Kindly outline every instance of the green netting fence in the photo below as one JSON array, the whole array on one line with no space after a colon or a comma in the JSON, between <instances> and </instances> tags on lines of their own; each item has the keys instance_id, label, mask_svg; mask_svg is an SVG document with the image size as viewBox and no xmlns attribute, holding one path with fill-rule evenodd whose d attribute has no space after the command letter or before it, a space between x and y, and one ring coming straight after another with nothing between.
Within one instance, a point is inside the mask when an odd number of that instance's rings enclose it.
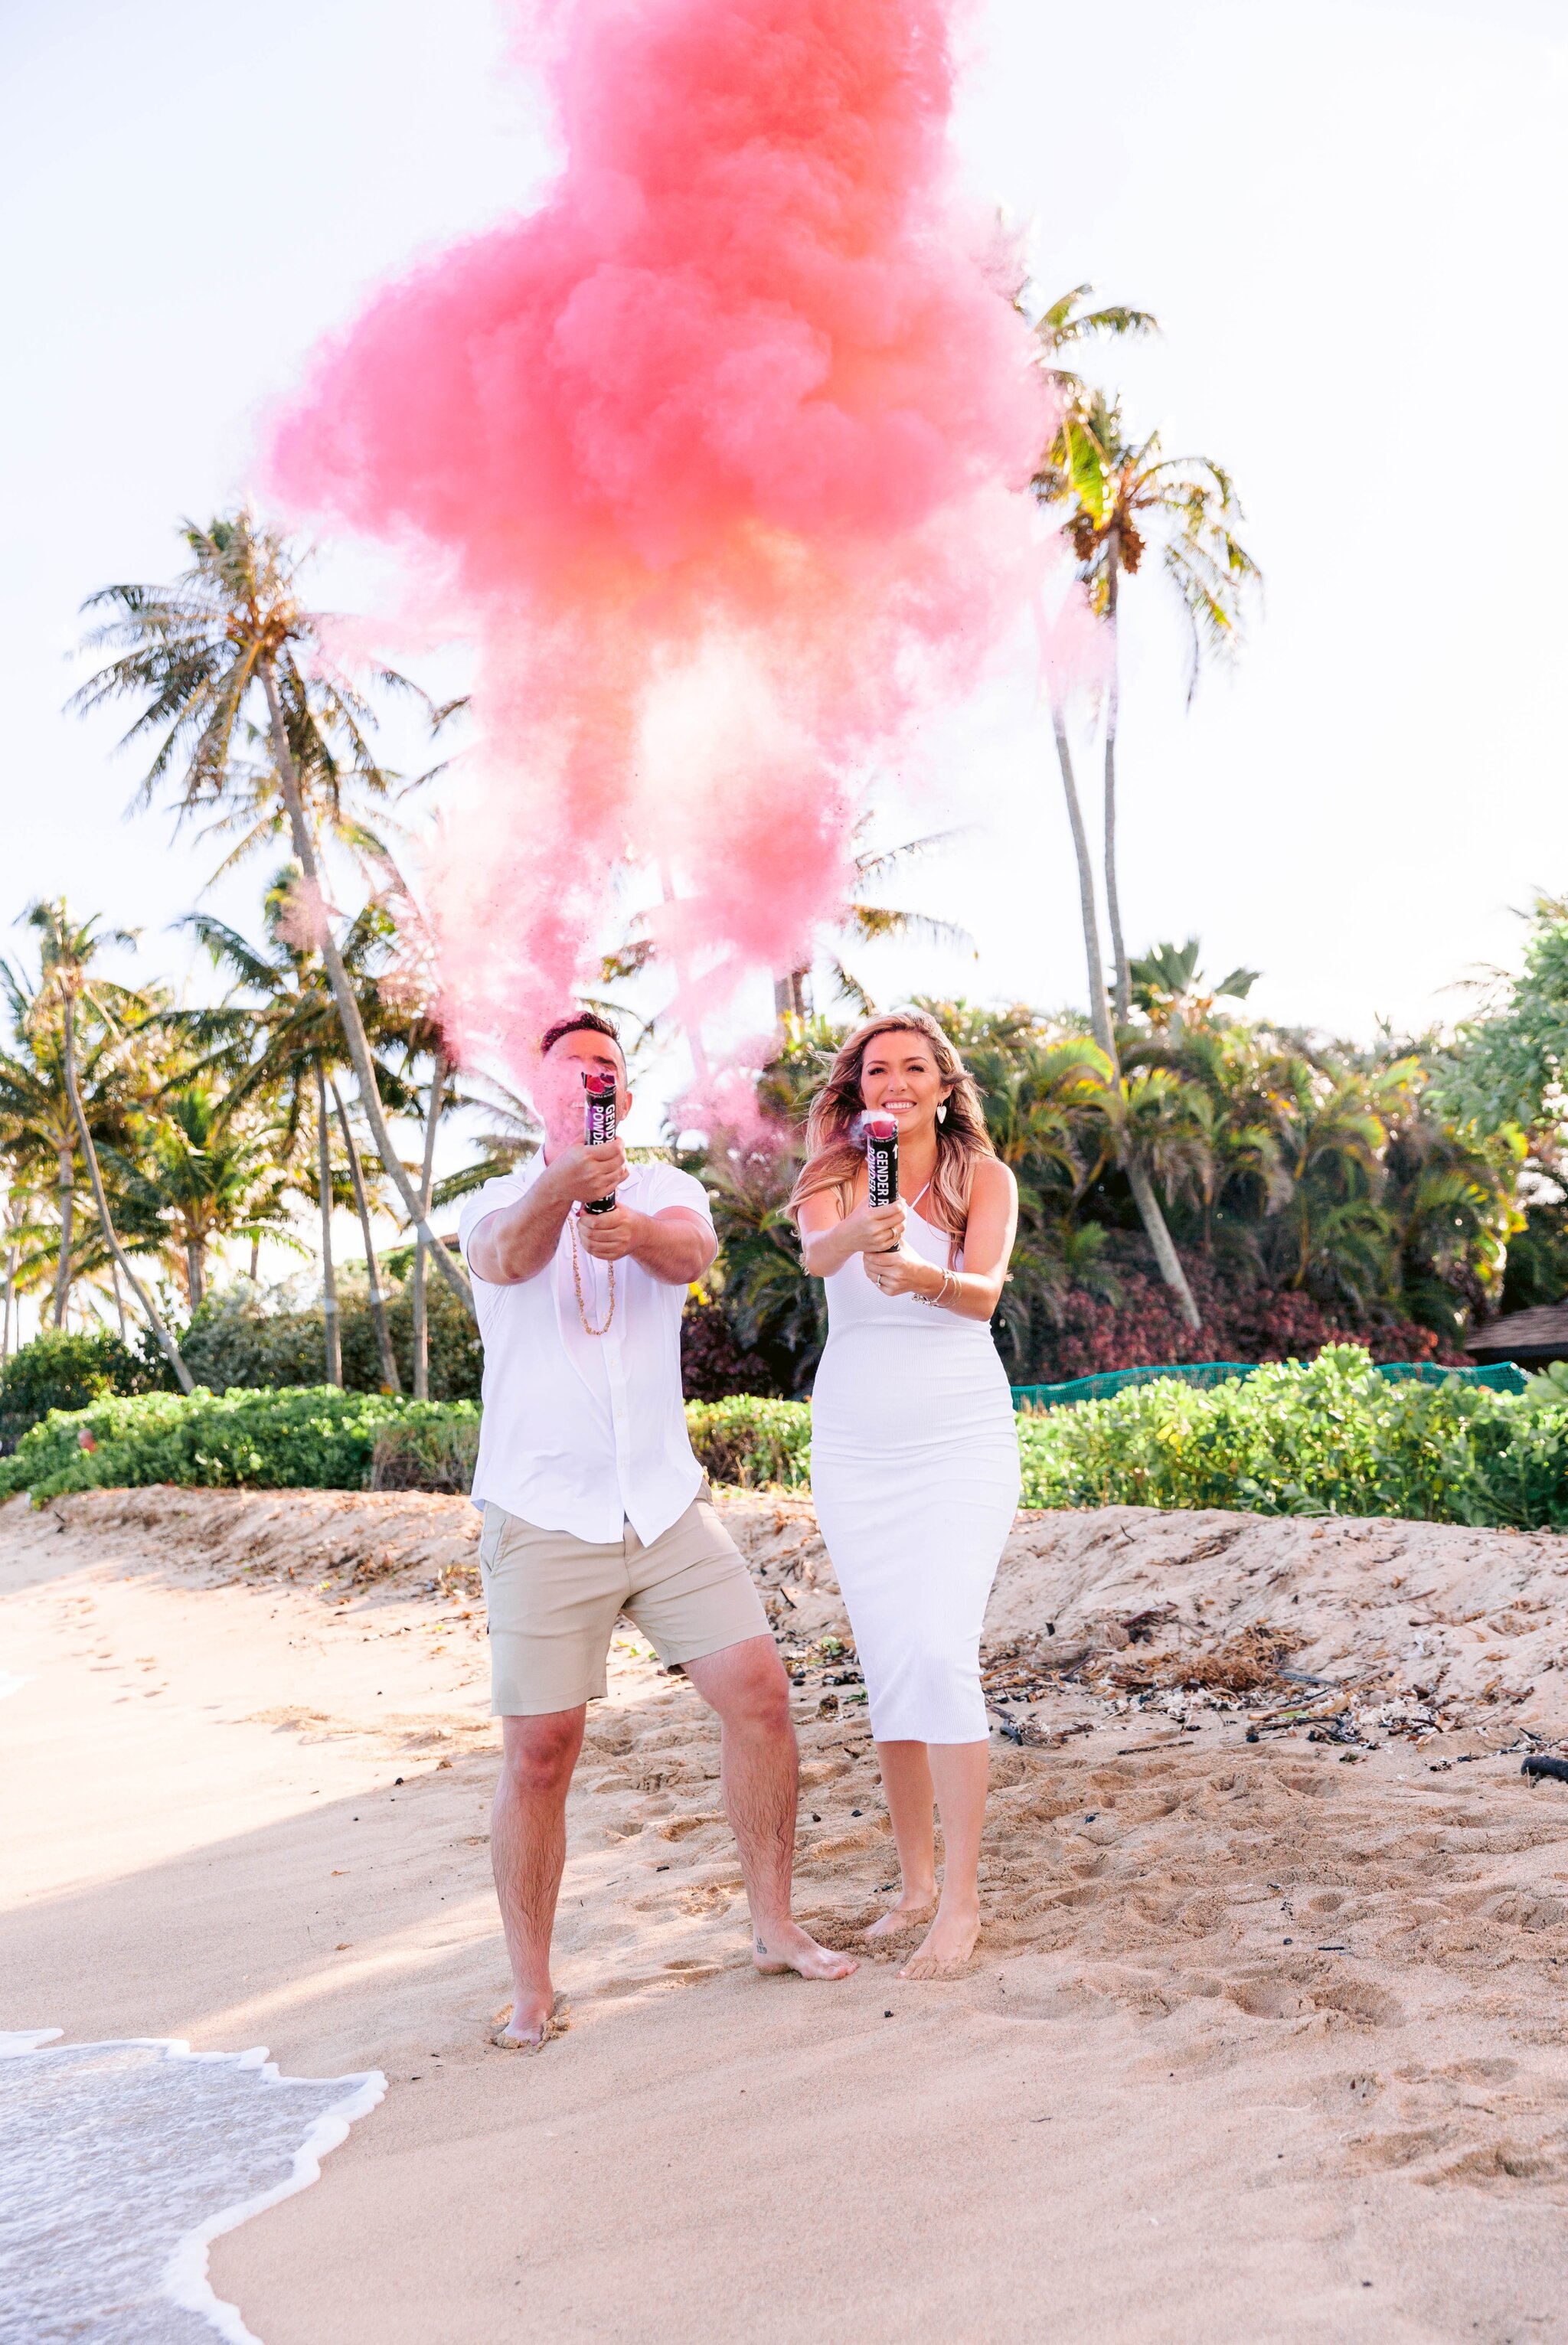
<instances>
[{"instance_id":1,"label":"green netting fence","mask_svg":"<svg viewBox=\"0 0 1568 2345\"><path fill-rule=\"evenodd\" d=\"M1211 1362L1200 1364L1155 1365L1095 1375L1066 1382L1013 1386L1014 1410L1047 1410L1111 1397L1128 1387L1173 1377L1205 1390L1226 1381L1247 1378L1256 1372L1257 1363ZM1438 1386L1453 1377L1458 1383L1516 1395L1524 1392L1526 1381L1523 1372L1511 1362L1481 1367L1454 1368L1426 1363L1380 1364L1377 1373L1392 1381L1414 1380Z\"/></svg>"}]
</instances>

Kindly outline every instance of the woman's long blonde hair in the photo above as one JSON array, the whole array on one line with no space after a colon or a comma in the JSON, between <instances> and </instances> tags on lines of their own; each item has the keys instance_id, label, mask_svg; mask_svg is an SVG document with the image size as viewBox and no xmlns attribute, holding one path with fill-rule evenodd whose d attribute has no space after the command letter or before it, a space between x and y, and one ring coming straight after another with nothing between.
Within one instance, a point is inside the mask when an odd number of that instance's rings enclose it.
<instances>
[{"instance_id":1,"label":"woman's long blonde hair","mask_svg":"<svg viewBox=\"0 0 1568 2345\"><path fill-rule=\"evenodd\" d=\"M917 1033L929 1042L944 1088L945 1119L936 1124L937 1160L929 1192L930 1220L947 1233L954 1249L965 1233L975 1160L996 1153L987 1132L978 1089L938 1020L923 1010L910 1009L874 1016L852 1032L838 1051L824 1084L812 1103L807 1125L807 1160L794 1185L788 1208L793 1215L808 1197L831 1187L849 1193L864 1157L863 1148L850 1132L864 1106L860 1086L864 1056L876 1037L897 1031Z\"/></svg>"}]
</instances>

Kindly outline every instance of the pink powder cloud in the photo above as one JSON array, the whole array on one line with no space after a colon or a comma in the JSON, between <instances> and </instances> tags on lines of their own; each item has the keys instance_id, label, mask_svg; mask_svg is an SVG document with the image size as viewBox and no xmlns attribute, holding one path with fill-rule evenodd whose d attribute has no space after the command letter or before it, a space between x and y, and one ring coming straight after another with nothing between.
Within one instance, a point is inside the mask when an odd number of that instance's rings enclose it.
<instances>
[{"instance_id":1,"label":"pink powder cloud","mask_svg":"<svg viewBox=\"0 0 1568 2345\"><path fill-rule=\"evenodd\" d=\"M948 143L952 9L942 0L575 0L521 18L520 50L552 83L566 158L541 208L470 239L382 291L319 356L271 443L272 485L290 507L405 549L429 606L479 635L482 746L426 874L446 1014L465 1053L494 1047L519 1065L524 1039L579 980L620 861L667 859L680 877L667 924L710 974L795 963L844 897L859 773L891 755L924 709L968 690L1022 601L1031 559L1025 484L1047 421L1027 330L1002 296L983 224L956 197ZM692 681L723 672L711 726Z\"/></svg>"}]
</instances>

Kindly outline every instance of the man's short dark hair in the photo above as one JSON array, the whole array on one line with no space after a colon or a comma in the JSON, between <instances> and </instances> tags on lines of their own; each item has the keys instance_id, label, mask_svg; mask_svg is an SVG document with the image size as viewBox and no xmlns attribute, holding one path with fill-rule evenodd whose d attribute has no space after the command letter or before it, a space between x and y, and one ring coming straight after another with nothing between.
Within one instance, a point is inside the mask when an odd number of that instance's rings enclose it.
<instances>
[{"instance_id":1,"label":"man's short dark hair","mask_svg":"<svg viewBox=\"0 0 1568 2345\"><path fill-rule=\"evenodd\" d=\"M555 1022L545 1031L540 1041L540 1057L545 1056L560 1040L575 1031L589 1031L600 1034L613 1042L621 1057L624 1069L626 1062L624 1050L616 1029L610 1020L596 1011L584 1010Z\"/></svg>"}]
</instances>

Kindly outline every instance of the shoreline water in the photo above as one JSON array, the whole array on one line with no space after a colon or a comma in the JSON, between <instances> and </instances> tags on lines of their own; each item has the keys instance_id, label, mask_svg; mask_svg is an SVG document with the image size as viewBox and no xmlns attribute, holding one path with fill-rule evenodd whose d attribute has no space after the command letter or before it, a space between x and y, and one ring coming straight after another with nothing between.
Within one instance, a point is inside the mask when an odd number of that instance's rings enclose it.
<instances>
[{"instance_id":1,"label":"shoreline water","mask_svg":"<svg viewBox=\"0 0 1568 2345\"><path fill-rule=\"evenodd\" d=\"M321 2162L384 2095L381 2074L319 2080L283 2077L263 2051L197 2053L175 2038L66 2044L55 2029L0 2033L0 2340L34 2345L51 2336L136 2338L151 2345L216 2334L233 2345L262 2345L236 2307L212 2289L208 2258L213 2240L320 2179Z\"/></svg>"}]
</instances>

